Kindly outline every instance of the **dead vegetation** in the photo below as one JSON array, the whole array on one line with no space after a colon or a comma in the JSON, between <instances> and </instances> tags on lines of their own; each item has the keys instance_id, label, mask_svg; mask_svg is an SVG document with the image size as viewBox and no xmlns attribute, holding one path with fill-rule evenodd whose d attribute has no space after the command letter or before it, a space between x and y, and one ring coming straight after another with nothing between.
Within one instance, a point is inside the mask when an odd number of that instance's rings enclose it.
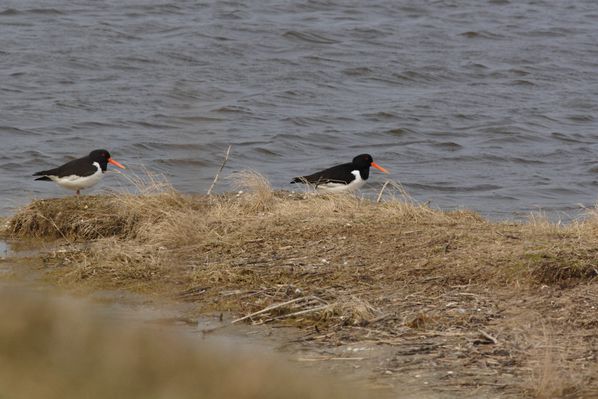
<instances>
[{"instance_id":1,"label":"dead vegetation","mask_svg":"<svg viewBox=\"0 0 598 399\"><path fill-rule=\"evenodd\" d=\"M142 290L197 303L199 312L230 311L238 315L236 322L293 324L305 330L305 342L340 345L352 342L369 342L388 346L393 354L380 373L433 373L448 367L456 371L441 381L438 390L475 386L516 396L523 393L542 399L541 389L530 388L529 379L539 373L527 365L539 355L521 335L521 316L535 311L554 327L554 344L568 347L569 356L563 363L578 374L581 387L598 388L596 358L598 351L598 217L594 212L585 219L561 226L537 217L526 223L504 222L494 224L469 211L444 212L418 204L406 197L390 193L378 203L352 196L317 196L310 193L275 192L261 175L246 171L237 181L239 192L215 196L187 196L166 187L139 195L128 194L35 201L11 218L5 234L11 237L32 237L63 240L67 245L45 257L50 277L68 286L113 287ZM561 390L550 388L556 397L567 397L571 387Z\"/></svg>"}]
</instances>

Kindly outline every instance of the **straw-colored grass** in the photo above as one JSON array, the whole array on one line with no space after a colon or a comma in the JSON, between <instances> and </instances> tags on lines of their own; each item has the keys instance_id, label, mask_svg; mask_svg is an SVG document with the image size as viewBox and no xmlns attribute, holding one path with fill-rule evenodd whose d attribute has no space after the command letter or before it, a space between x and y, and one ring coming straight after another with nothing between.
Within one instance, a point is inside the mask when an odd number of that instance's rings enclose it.
<instances>
[{"instance_id":1,"label":"straw-colored grass","mask_svg":"<svg viewBox=\"0 0 598 399\"><path fill-rule=\"evenodd\" d=\"M47 254L49 277L68 286L111 287L141 290L197 303L199 312L230 311L238 315L239 322L292 324L316 332L313 339L321 343L364 339L390 345L404 345L403 335L435 336L444 360L453 359L455 367L476 368L477 361L466 362L457 348L468 347L480 356L494 359L485 365L501 372L525 375L525 354L507 340L487 338L499 333L509 337L515 331L501 323L510 318L507 308L532 310L554 320L562 331L554 340L566 344L569 332L590 331L598 326L598 312L589 309L598 304L598 215L591 209L587 218L567 224L553 223L537 215L527 222L490 222L470 211L443 212L411 200L398 185L389 184L379 202L348 195L322 195L273 191L266 179L254 172L237 175L238 192L212 196L188 196L168 188L139 194L125 194L35 201L11 218L5 234L11 237L36 237L67 242L66 250ZM574 356L596 348L596 339L590 339ZM550 306L552 295L558 295L562 307ZM493 347L493 352L484 352L477 342ZM586 367L581 374L594 370Z\"/></svg>"}]
</instances>

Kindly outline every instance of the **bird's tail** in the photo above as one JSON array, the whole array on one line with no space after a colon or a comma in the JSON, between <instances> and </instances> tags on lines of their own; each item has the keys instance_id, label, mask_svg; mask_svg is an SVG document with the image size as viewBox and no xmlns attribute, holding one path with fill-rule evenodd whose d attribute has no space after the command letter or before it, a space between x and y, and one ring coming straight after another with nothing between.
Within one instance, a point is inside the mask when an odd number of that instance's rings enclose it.
<instances>
[{"instance_id":1,"label":"bird's tail","mask_svg":"<svg viewBox=\"0 0 598 399\"><path fill-rule=\"evenodd\" d=\"M47 171L41 171L33 174L32 176L43 176L36 179L34 180L48 181L52 180L47 176Z\"/></svg>"},{"instance_id":2,"label":"bird's tail","mask_svg":"<svg viewBox=\"0 0 598 399\"><path fill-rule=\"evenodd\" d=\"M305 183L305 178L301 177L295 177L290 183L290 184L299 183Z\"/></svg>"}]
</instances>

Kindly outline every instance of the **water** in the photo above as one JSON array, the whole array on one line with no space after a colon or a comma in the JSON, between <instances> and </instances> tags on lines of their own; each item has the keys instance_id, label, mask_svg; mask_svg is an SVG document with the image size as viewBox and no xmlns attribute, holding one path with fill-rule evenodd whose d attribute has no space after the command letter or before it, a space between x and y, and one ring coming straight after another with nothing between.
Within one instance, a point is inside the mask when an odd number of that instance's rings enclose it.
<instances>
[{"instance_id":1,"label":"water","mask_svg":"<svg viewBox=\"0 0 598 399\"><path fill-rule=\"evenodd\" d=\"M131 1L53 0L49 1L5 0L0 3L0 169L0 214L6 214L33 198L72 194L46 182L35 182L29 175L99 148L109 148L114 158L140 173L142 166L165 174L178 189L187 192L206 192L229 144L234 145L225 173L248 168L263 172L276 188L288 188L291 177L348 160L360 153L369 152L418 200L443 208L471 208L496 219L511 218L539 209L554 217L573 218L583 206L593 206L598 194L598 62L598 3L594 1L410 1L374 0L366 2L324 1ZM111 187L126 188L126 181L112 172L95 192ZM373 170L367 192L376 192L386 177Z\"/></svg>"}]
</instances>

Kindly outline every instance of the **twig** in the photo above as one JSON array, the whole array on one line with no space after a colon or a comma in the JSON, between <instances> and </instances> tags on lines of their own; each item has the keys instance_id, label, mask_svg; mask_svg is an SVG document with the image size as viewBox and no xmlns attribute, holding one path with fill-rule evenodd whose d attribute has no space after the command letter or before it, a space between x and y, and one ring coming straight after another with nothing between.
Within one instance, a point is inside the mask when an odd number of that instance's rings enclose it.
<instances>
[{"instance_id":1,"label":"twig","mask_svg":"<svg viewBox=\"0 0 598 399\"><path fill-rule=\"evenodd\" d=\"M221 165L219 170L215 176L213 181L207 193L208 197L210 195L219 177L219 175L222 171L228 159L229 155L232 145L229 145L229 146L226 152L225 157L222 164Z\"/></svg>"},{"instance_id":2,"label":"twig","mask_svg":"<svg viewBox=\"0 0 598 399\"><path fill-rule=\"evenodd\" d=\"M176 295L175 297L181 299L191 297L205 293L208 289L207 287L193 287L193 288L183 291L177 294Z\"/></svg>"},{"instance_id":3,"label":"twig","mask_svg":"<svg viewBox=\"0 0 598 399\"><path fill-rule=\"evenodd\" d=\"M299 311L275 317L267 321L279 320L296 316L308 313L315 312L321 310L323 310L329 307L329 305L322 305L313 308Z\"/></svg>"},{"instance_id":4,"label":"twig","mask_svg":"<svg viewBox=\"0 0 598 399\"><path fill-rule=\"evenodd\" d=\"M366 359L363 357L340 357L324 356L326 357L312 358L307 358L303 357L297 358L297 361L304 362L328 361L360 361Z\"/></svg>"},{"instance_id":5,"label":"twig","mask_svg":"<svg viewBox=\"0 0 598 399\"><path fill-rule=\"evenodd\" d=\"M271 305L259 311L250 314L232 321L231 324L238 323L236 322L242 321L257 315L262 314L281 307L298 302L305 300L311 300L315 299L324 302L320 299L316 297L312 296L302 297L291 300L281 303Z\"/></svg>"},{"instance_id":6,"label":"twig","mask_svg":"<svg viewBox=\"0 0 598 399\"><path fill-rule=\"evenodd\" d=\"M480 329L478 331L481 335L489 340L494 344L497 344L498 342L498 340L494 337L484 331Z\"/></svg>"},{"instance_id":7,"label":"twig","mask_svg":"<svg viewBox=\"0 0 598 399\"><path fill-rule=\"evenodd\" d=\"M383 185L377 197L376 203L379 203L382 197L382 195L385 189L390 182L390 180L387 180Z\"/></svg>"}]
</instances>

